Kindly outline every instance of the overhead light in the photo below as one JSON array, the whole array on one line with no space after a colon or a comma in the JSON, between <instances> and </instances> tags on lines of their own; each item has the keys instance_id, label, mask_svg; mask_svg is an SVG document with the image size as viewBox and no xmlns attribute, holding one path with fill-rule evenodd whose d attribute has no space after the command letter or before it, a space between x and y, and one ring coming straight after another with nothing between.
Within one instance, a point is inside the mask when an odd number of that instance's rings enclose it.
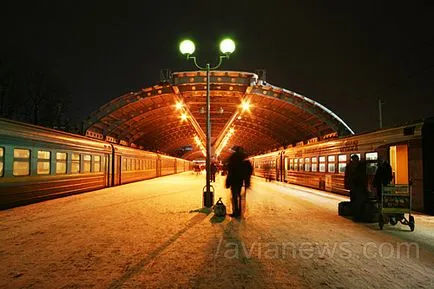
<instances>
[{"instance_id":1,"label":"overhead light","mask_svg":"<svg viewBox=\"0 0 434 289\"><path fill-rule=\"evenodd\" d=\"M247 101L243 101L241 105L242 110L244 111L248 111L250 108L250 103Z\"/></svg>"},{"instance_id":2,"label":"overhead light","mask_svg":"<svg viewBox=\"0 0 434 289\"><path fill-rule=\"evenodd\" d=\"M176 109L178 110L182 109L184 105L183 104L182 102L177 102L176 105Z\"/></svg>"}]
</instances>

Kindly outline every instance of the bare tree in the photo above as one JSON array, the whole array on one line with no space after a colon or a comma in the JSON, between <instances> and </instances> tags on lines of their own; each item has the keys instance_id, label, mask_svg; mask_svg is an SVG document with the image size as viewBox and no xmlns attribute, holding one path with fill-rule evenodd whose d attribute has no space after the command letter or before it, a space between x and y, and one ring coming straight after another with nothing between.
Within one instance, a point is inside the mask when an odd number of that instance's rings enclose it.
<instances>
[{"instance_id":1,"label":"bare tree","mask_svg":"<svg viewBox=\"0 0 434 289\"><path fill-rule=\"evenodd\" d=\"M11 91L13 84L13 74L11 69L5 60L0 60L0 117L3 117L7 115L8 111L7 112L8 103L7 101Z\"/></svg>"},{"instance_id":2,"label":"bare tree","mask_svg":"<svg viewBox=\"0 0 434 289\"><path fill-rule=\"evenodd\" d=\"M27 104L27 114L32 123L37 125L40 121L40 109L42 104L47 98L47 82L46 75L41 72L30 72L26 80L26 84L27 94L29 101Z\"/></svg>"}]
</instances>

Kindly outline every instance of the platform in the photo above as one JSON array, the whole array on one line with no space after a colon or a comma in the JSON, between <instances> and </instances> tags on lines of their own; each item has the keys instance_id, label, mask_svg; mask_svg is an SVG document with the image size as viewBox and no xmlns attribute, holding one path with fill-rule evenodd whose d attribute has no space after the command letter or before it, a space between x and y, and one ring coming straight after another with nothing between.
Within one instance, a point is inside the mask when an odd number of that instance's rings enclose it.
<instances>
[{"instance_id":1,"label":"platform","mask_svg":"<svg viewBox=\"0 0 434 289\"><path fill-rule=\"evenodd\" d=\"M201 193L206 177L189 172L43 202L0 212L0 288L273 288L434 288L434 217L416 215L416 232L410 232L408 226L385 227L384 231L380 231L377 224L356 223L337 215L337 204L347 197L253 178L251 190L247 192L247 204L244 217L240 219L227 218L221 220L201 209L202 199ZM219 176L215 184L216 198L221 197L228 204L229 191L223 188L224 177Z\"/></svg>"}]
</instances>

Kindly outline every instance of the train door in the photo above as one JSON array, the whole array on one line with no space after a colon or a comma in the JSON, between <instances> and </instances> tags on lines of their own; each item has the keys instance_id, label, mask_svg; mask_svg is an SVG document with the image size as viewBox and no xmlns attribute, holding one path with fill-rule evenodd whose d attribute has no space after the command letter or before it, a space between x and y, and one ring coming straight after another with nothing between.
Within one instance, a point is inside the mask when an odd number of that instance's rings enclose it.
<instances>
[{"instance_id":1,"label":"train door","mask_svg":"<svg viewBox=\"0 0 434 289\"><path fill-rule=\"evenodd\" d=\"M112 171L112 167L111 154L105 154L103 161L104 162L103 167L103 169L105 173L105 185L106 187L110 187L112 183L112 177L111 173Z\"/></svg>"},{"instance_id":2,"label":"train door","mask_svg":"<svg viewBox=\"0 0 434 289\"><path fill-rule=\"evenodd\" d=\"M114 157L113 172L114 170L114 186L119 185L121 184L122 164L122 158L120 155L116 154Z\"/></svg>"},{"instance_id":3,"label":"train door","mask_svg":"<svg viewBox=\"0 0 434 289\"><path fill-rule=\"evenodd\" d=\"M389 151L390 164L392 168L392 172L393 176L392 183L395 184L407 184L407 186L409 182L408 163L408 144L398 144L400 145L390 146Z\"/></svg>"},{"instance_id":4,"label":"train door","mask_svg":"<svg viewBox=\"0 0 434 289\"><path fill-rule=\"evenodd\" d=\"M161 176L161 158L159 154L156 159L156 176L159 177Z\"/></svg>"},{"instance_id":5,"label":"train door","mask_svg":"<svg viewBox=\"0 0 434 289\"><path fill-rule=\"evenodd\" d=\"M284 156L283 171L283 182L287 182L287 174L288 162L289 160L287 159L289 158Z\"/></svg>"}]
</instances>

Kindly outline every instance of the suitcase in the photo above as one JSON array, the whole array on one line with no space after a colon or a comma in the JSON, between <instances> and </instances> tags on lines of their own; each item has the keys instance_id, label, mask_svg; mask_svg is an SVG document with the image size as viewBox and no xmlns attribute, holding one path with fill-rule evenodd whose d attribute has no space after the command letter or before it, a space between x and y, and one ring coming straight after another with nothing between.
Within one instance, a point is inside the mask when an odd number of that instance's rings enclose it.
<instances>
[{"instance_id":1,"label":"suitcase","mask_svg":"<svg viewBox=\"0 0 434 289\"><path fill-rule=\"evenodd\" d=\"M338 212L339 216L350 216L352 215L351 208L351 203L348 201L343 201L338 204Z\"/></svg>"}]
</instances>

